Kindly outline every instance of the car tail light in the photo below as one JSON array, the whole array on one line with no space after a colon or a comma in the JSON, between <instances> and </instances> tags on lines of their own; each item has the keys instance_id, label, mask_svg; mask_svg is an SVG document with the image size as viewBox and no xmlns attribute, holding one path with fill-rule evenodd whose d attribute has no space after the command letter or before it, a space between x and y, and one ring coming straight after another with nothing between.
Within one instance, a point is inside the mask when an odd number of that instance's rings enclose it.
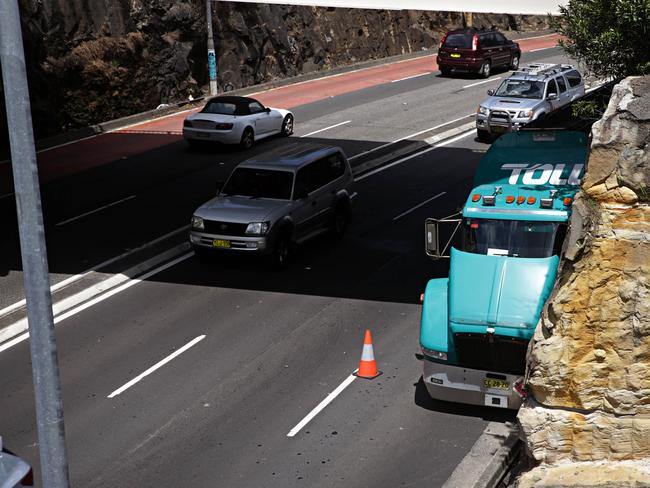
<instances>
[{"instance_id":1,"label":"car tail light","mask_svg":"<svg viewBox=\"0 0 650 488\"><path fill-rule=\"evenodd\" d=\"M530 196L529 198L528 196L527 203L530 205L534 204L536 202L536 198L532 196Z\"/></svg>"},{"instance_id":2,"label":"car tail light","mask_svg":"<svg viewBox=\"0 0 650 488\"><path fill-rule=\"evenodd\" d=\"M563 201L564 206L570 206L572 202L572 199L568 197L565 197Z\"/></svg>"},{"instance_id":3,"label":"car tail light","mask_svg":"<svg viewBox=\"0 0 650 488\"><path fill-rule=\"evenodd\" d=\"M184 119L184 124L183 122L184 127L193 127L191 121L190 121L186 119L185 121Z\"/></svg>"},{"instance_id":4,"label":"car tail light","mask_svg":"<svg viewBox=\"0 0 650 488\"><path fill-rule=\"evenodd\" d=\"M525 200L525 197L520 195L520 196L517 197L517 204L523 204Z\"/></svg>"},{"instance_id":5,"label":"car tail light","mask_svg":"<svg viewBox=\"0 0 650 488\"><path fill-rule=\"evenodd\" d=\"M439 45L439 49L441 49L442 48L445 41L447 37L448 33L445 33L443 37L442 37Z\"/></svg>"},{"instance_id":6,"label":"car tail light","mask_svg":"<svg viewBox=\"0 0 650 488\"><path fill-rule=\"evenodd\" d=\"M475 51L477 50L478 46L478 35L474 34L472 40L472 50Z\"/></svg>"},{"instance_id":7,"label":"car tail light","mask_svg":"<svg viewBox=\"0 0 650 488\"><path fill-rule=\"evenodd\" d=\"M515 198L513 197L515 196L510 195L506 196L506 203L510 204L514 202Z\"/></svg>"},{"instance_id":8,"label":"car tail light","mask_svg":"<svg viewBox=\"0 0 650 488\"><path fill-rule=\"evenodd\" d=\"M481 196L480 194L475 194L473 195L472 196L472 202L476 202L480 200Z\"/></svg>"},{"instance_id":9,"label":"car tail light","mask_svg":"<svg viewBox=\"0 0 650 488\"><path fill-rule=\"evenodd\" d=\"M215 125L215 129L218 130L228 130L232 129L233 125L232 123L216 123Z\"/></svg>"}]
</instances>

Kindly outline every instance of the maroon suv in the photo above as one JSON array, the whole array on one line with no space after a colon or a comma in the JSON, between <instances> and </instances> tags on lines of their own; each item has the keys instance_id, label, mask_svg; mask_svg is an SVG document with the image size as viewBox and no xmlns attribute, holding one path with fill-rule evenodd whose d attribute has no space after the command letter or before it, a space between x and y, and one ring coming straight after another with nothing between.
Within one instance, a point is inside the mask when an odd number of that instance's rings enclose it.
<instances>
[{"instance_id":1,"label":"maroon suv","mask_svg":"<svg viewBox=\"0 0 650 488\"><path fill-rule=\"evenodd\" d=\"M449 75L452 71L477 73L483 77L487 78L493 69L500 67L513 70L518 68L521 52L518 43L509 40L499 31L471 28L449 31L442 39L438 51L437 62L442 75Z\"/></svg>"}]
</instances>

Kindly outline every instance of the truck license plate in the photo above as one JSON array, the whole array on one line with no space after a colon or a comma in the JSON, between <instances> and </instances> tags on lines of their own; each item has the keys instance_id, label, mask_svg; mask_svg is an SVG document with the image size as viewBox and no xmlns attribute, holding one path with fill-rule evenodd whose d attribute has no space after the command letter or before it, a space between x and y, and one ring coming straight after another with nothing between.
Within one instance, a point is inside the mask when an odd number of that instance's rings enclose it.
<instances>
[{"instance_id":1,"label":"truck license plate","mask_svg":"<svg viewBox=\"0 0 650 488\"><path fill-rule=\"evenodd\" d=\"M223 248L229 248L232 246L231 245L230 241L217 239L218 240L213 240L213 245L214 247Z\"/></svg>"},{"instance_id":2,"label":"truck license plate","mask_svg":"<svg viewBox=\"0 0 650 488\"><path fill-rule=\"evenodd\" d=\"M451 54L450 56L453 58L459 58L462 56L459 54Z\"/></svg>"},{"instance_id":3,"label":"truck license plate","mask_svg":"<svg viewBox=\"0 0 650 488\"><path fill-rule=\"evenodd\" d=\"M485 387L488 388L494 388L499 389L508 390L510 386L508 381L501 380L489 378L485 378L483 382Z\"/></svg>"}]
</instances>

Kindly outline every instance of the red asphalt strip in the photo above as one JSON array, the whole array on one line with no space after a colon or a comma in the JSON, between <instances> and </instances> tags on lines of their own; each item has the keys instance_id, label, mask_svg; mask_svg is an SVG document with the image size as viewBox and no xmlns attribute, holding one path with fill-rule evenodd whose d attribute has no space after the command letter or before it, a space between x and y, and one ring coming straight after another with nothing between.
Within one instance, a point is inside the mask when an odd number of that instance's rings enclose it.
<instances>
[{"instance_id":1,"label":"red asphalt strip","mask_svg":"<svg viewBox=\"0 0 650 488\"><path fill-rule=\"evenodd\" d=\"M145 122L94 137L40 152L37 156L41 183L120 160L176 142L182 138L182 122L187 116L189 112L185 112ZM291 108L347 93L405 78L434 72L438 69L435 59L437 55L433 54L412 59L349 72L268 90L252 95L266 105L285 108ZM518 41L523 52L544 48L555 47L560 36L554 34L532 39L522 39ZM11 187L11 172L9 164L0 164L0 197L13 191Z\"/></svg>"}]
</instances>

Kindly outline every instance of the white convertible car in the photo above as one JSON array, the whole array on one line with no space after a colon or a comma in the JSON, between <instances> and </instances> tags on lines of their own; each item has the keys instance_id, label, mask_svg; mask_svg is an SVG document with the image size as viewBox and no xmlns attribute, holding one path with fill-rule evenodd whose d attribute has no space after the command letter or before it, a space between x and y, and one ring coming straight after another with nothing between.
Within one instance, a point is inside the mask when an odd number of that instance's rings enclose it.
<instances>
[{"instance_id":1,"label":"white convertible car","mask_svg":"<svg viewBox=\"0 0 650 488\"><path fill-rule=\"evenodd\" d=\"M258 101L252 98L235 96L218 96L210 99L201 111L191 115L185 119L183 129L183 136L189 145L193 145L200 141L210 141L228 144L238 144L244 149L248 149L253 146L254 142L275 134L292 135L294 126L294 115L288 110L265 107Z\"/></svg>"}]
</instances>

